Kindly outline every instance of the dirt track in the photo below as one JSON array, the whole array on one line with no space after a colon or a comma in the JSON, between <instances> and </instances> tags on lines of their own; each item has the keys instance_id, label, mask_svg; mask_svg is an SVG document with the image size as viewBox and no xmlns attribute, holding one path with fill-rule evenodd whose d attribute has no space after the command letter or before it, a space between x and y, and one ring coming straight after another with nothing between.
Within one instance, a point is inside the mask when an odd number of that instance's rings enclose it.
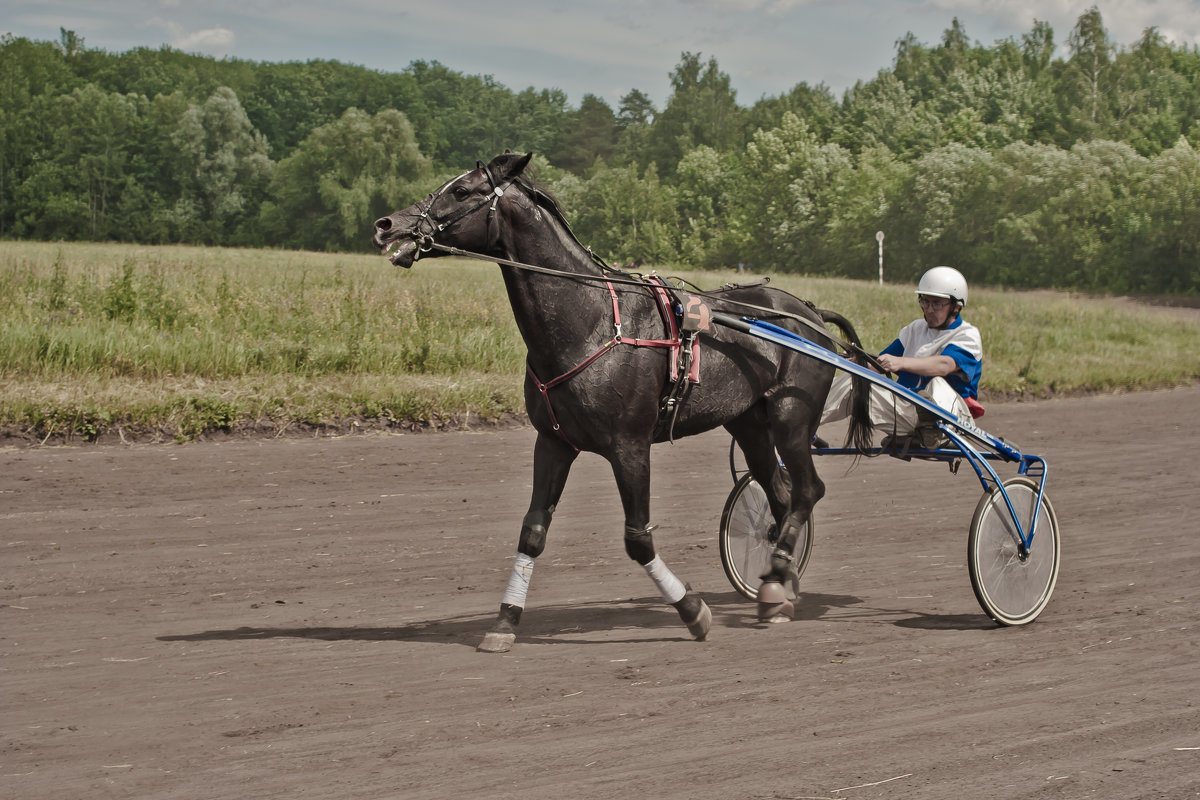
<instances>
[{"instance_id":1,"label":"dirt track","mask_svg":"<svg viewBox=\"0 0 1200 800\"><path fill-rule=\"evenodd\" d=\"M500 600L528 496L532 431L0 451L0 737L0 796L17 800L80 798L556 798L736 799L775 798L1180 798L1200 796L1200 538L1195 465L1200 388L1146 394L993 405L984 426L1048 458L1050 491L1063 533L1064 562L1054 599L1036 624L997 629L980 613L966 571L966 529L980 492L973 474L950 475L943 465L877 459L845 474L848 458L821 462L829 493L817 508L817 541L797 620L761 630L720 569L715 530L729 482L725 437L718 433L655 450L656 540L666 562L704 594L716 616L709 642L695 643L622 548L620 507L606 463L586 455L578 461L537 569L517 646L503 657L474 651Z\"/></svg>"}]
</instances>

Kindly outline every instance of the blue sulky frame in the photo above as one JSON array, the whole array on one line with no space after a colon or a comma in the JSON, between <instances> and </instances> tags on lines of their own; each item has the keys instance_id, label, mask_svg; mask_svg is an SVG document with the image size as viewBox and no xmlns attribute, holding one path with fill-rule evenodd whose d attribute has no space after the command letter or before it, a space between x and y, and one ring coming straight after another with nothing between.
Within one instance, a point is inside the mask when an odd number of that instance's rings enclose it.
<instances>
[{"instance_id":1,"label":"blue sulky frame","mask_svg":"<svg viewBox=\"0 0 1200 800\"><path fill-rule=\"evenodd\" d=\"M948 462L953 469L957 461L965 459L975 471L984 491L999 490L1018 536L1018 557L1023 561L1031 550L1043 503L1048 466L1042 457L1021 452L1017 447L981 429L971 421L960 419L926 398L890 379L843 357L785 328L749 317L738 318L713 313L713 321L787 348L867 380L924 410L935 418L935 424L955 446L935 449L909 449L907 456ZM990 461L1004 461L1016 463L1019 474L1036 480L1037 486L1033 515L1026 531L1002 481ZM859 452L851 448L829 447L813 447L813 455L855 455ZM879 447L867 452L872 455L892 452ZM987 447L984 451L972 445L971 439Z\"/></svg>"}]
</instances>

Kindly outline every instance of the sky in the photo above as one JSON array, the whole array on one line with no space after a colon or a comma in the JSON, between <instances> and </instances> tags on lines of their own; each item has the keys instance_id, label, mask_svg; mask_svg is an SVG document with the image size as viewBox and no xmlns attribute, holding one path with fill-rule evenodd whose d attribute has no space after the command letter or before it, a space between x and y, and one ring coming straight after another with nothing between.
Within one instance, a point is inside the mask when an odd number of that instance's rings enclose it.
<instances>
[{"instance_id":1,"label":"sky","mask_svg":"<svg viewBox=\"0 0 1200 800\"><path fill-rule=\"evenodd\" d=\"M335 60L389 73L402 71L415 60L436 61L463 75L486 75L515 92L527 89L561 89L575 107L586 93L600 97L616 110L622 97L636 87L662 109L670 95L670 75L685 51L716 60L721 71L729 76L739 104L747 107L763 97L782 95L799 83L828 86L838 97L859 80L869 80L893 63L896 41L910 32L925 45L936 45L956 17L970 39L988 46L1004 38L1019 41L1038 19L1049 23L1061 48L1079 16L1094 5L1099 9L1111 41L1131 47L1151 25L1176 44L1200 46L1200 0L562 0L425 0L49 0L0 0L0 32L42 41L58 41L60 28L74 31L90 47L119 53L135 47L168 45L187 52L265 62Z\"/></svg>"}]
</instances>

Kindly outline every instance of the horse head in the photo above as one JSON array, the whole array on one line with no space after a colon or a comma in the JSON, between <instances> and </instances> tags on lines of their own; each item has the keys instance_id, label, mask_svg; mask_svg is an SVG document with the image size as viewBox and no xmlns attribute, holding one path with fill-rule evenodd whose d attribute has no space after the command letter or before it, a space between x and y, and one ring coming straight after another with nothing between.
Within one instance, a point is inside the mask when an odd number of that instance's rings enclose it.
<instances>
[{"instance_id":1,"label":"horse head","mask_svg":"<svg viewBox=\"0 0 1200 800\"><path fill-rule=\"evenodd\" d=\"M454 246L471 252L487 253L495 248L499 237L495 211L505 192L522 173L532 158L532 153L520 155L507 152L492 159L488 164L478 163L476 168L451 180L420 202L375 221L373 243L394 265L409 268L420 256L434 257L443 254L432 245Z\"/></svg>"}]
</instances>

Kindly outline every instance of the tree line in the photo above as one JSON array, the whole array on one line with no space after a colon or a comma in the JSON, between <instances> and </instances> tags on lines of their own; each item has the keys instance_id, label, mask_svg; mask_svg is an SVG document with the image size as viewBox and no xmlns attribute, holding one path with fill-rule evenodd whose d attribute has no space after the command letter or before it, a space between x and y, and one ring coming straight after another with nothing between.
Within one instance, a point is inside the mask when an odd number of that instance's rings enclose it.
<instances>
[{"instance_id":1,"label":"tree line","mask_svg":"<svg viewBox=\"0 0 1200 800\"><path fill-rule=\"evenodd\" d=\"M506 149L536 152L536 176L560 200L580 240L610 259L870 278L877 274L876 231L885 232L888 278L909 281L932 263L954 263L980 284L1146 293L1200 292L1200 157L1191 144L1200 133L1200 49L1171 44L1153 27L1129 47L1112 43L1096 7L1080 15L1061 52L1050 25L1039 21L1024 35L985 45L971 41L956 18L936 45L901 37L892 66L836 96L828 87L800 82L786 93L742 106L716 59L685 51L669 78L671 94L661 110L640 89L631 89L615 108L591 94L573 108L558 89L510 90L487 76L463 75L437 62L414 61L403 72L387 73L333 61L273 63L205 57L163 47L113 53L86 47L83 37L63 29L59 41L43 42L7 35L0 39L0 238L120 241L362 251L373 219L425 195L434 184Z\"/></svg>"}]
</instances>

